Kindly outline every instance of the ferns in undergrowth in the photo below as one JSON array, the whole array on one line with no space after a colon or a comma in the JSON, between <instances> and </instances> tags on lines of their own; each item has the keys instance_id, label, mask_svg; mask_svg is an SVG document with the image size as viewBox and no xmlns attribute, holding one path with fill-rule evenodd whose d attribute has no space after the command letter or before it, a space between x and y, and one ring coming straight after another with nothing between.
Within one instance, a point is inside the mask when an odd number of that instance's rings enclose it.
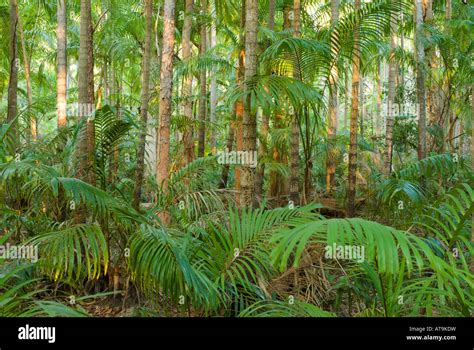
<instances>
[{"instance_id":1,"label":"ferns in undergrowth","mask_svg":"<svg viewBox=\"0 0 474 350\"><path fill-rule=\"evenodd\" d=\"M272 301L260 301L253 304L240 312L239 317L336 317L334 313L327 312L312 304L299 301L278 301L274 300Z\"/></svg>"}]
</instances>

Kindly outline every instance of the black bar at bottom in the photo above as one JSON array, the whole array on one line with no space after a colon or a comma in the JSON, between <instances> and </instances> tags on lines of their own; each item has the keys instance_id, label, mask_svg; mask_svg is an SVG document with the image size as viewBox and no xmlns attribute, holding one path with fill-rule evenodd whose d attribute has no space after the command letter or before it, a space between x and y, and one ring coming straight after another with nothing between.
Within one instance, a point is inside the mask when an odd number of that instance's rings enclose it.
<instances>
[{"instance_id":1,"label":"black bar at bottom","mask_svg":"<svg viewBox=\"0 0 474 350\"><path fill-rule=\"evenodd\" d=\"M333 344L332 348L345 346L382 349L387 346L400 346L400 348L461 349L474 349L474 323L472 318L287 318L82 318L0 318L0 350L51 348L61 349L70 347L92 349L107 346L121 347L127 344L158 344L162 337L175 337L181 341L188 337L200 337L204 336L217 337L225 336L237 338L248 336L269 337L278 339L283 336L288 337L313 337L312 344ZM54 340L52 328L47 327L54 327Z\"/></svg>"}]
</instances>

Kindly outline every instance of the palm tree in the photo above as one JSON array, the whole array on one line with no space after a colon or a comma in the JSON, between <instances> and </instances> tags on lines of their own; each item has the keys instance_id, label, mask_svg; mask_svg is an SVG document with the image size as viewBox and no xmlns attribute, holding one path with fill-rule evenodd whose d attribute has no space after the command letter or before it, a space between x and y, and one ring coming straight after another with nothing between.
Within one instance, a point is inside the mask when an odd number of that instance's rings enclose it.
<instances>
[{"instance_id":1,"label":"palm tree","mask_svg":"<svg viewBox=\"0 0 474 350\"><path fill-rule=\"evenodd\" d=\"M216 72L213 70L210 75L211 75L210 88L210 116L209 120L211 125L210 146L212 154L216 154L216 130L215 126L216 122L216 112L218 96L217 93L217 87ZM217 34L215 22L216 14L216 0L211 0L210 9L212 19L212 23L209 32L209 49L212 50L216 45L216 36Z\"/></svg>"},{"instance_id":2,"label":"palm tree","mask_svg":"<svg viewBox=\"0 0 474 350\"><path fill-rule=\"evenodd\" d=\"M424 38L423 29L423 8L421 0L415 0L416 10L415 8L416 20L416 79L418 107L419 111L418 124L418 159L420 160L426 157L426 103L425 80L424 70L425 68L425 55L423 42Z\"/></svg>"},{"instance_id":3,"label":"palm tree","mask_svg":"<svg viewBox=\"0 0 474 350\"><path fill-rule=\"evenodd\" d=\"M393 130L394 122L395 100L395 93L396 89L395 85L395 81L397 73L397 64L395 60L396 40L396 18L392 17L390 24L390 52L389 63L388 86L387 112L386 127L385 159L384 160L384 173L387 175L391 174L393 149Z\"/></svg>"},{"instance_id":4,"label":"palm tree","mask_svg":"<svg viewBox=\"0 0 474 350\"><path fill-rule=\"evenodd\" d=\"M354 35L353 61L352 76L352 98L350 124L350 140L349 153L348 180L347 203L347 217L353 217L355 213L356 180L357 162L357 134L359 110L359 82L360 60L359 33L358 27L357 29L356 27ZM355 9L356 11L360 9L360 0L355 0Z\"/></svg>"},{"instance_id":5,"label":"palm tree","mask_svg":"<svg viewBox=\"0 0 474 350\"><path fill-rule=\"evenodd\" d=\"M18 24L18 29L20 36L20 40L22 49L22 53L24 72L26 84L27 100L28 104L27 105L28 112L30 110L33 103L30 72L30 62L27 51L25 36L23 27L21 17L18 6L16 7ZM34 116L30 115L29 117L30 119L28 128L29 132L26 136L27 144L31 140L36 141L37 137L37 121Z\"/></svg>"},{"instance_id":6,"label":"palm tree","mask_svg":"<svg viewBox=\"0 0 474 350\"><path fill-rule=\"evenodd\" d=\"M17 142L17 122L15 119L17 115L17 97L18 75L17 45L17 29L18 25L17 10L18 6L16 0L10 0L10 29L9 52L9 67L10 73L9 73L8 96L7 122L12 122L12 132L15 142Z\"/></svg>"},{"instance_id":7,"label":"palm tree","mask_svg":"<svg viewBox=\"0 0 474 350\"><path fill-rule=\"evenodd\" d=\"M79 162L77 172L77 177L87 182L94 183L95 180L93 171L94 135L94 125L93 121L90 117L94 109L94 81L93 70L94 66L93 57L93 41L91 8L91 4L90 0L81 0L80 33L79 63L78 72L78 93L79 115L79 119L86 119L82 131L77 148L77 157Z\"/></svg>"},{"instance_id":8,"label":"palm tree","mask_svg":"<svg viewBox=\"0 0 474 350\"><path fill-rule=\"evenodd\" d=\"M159 186L166 190L168 180L170 159L170 122L172 111L172 97L173 59L175 40L174 30L175 30L175 0L165 0L163 18L164 22L163 29L162 52L160 79L160 94L159 99L160 103L159 112L159 125L157 131L157 146L156 180Z\"/></svg>"},{"instance_id":9,"label":"palm tree","mask_svg":"<svg viewBox=\"0 0 474 350\"><path fill-rule=\"evenodd\" d=\"M184 77L183 86L183 103L184 115L187 121L188 126L183 134L184 152L183 165L188 164L194 160L194 152L193 129L191 123L193 118L192 103L191 97L192 95L193 74L188 74ZM185 12L182 35L182 56L184 62L191 58L191 40L192 18L194 4L194 0L186 0L185 8Z\"/></svg>"},{"instance_id":10,"label":"palm tree","mask_svg":"<svg viewBox=\"0 0 474 350\"><path fill-rule=\"evenodd\" d=\"M207 110L207 83L206 79L207 77L206 70L202 68L200 75L200 87L199 110L198 118L200 125L199 123L198 138L198 157L203 157L205 150L206 128L205 126ZM206 54L207 40L207 29L205 17L207 13L207 0L201 0L201 11L202 19L200 33L200 55L203 56Z\"/></svg>"},{"instance_id":11,"label":"palm tree","mask_svg":"<svg viewBox=\"0 0 474 350\"><path fill-rule=\"evenodd\" d=\"M300 131L299 122L299 109L292 114L291 127L290 154L290 178L289 197L293 204L298 205L300 201L299 190L299 129ZM293 33L294 37L299 38L301 33L301 0L294 0L293 5ZM297 63L293 74L296 79L301 80L302 78L300 71L301 69Z\"/></svg>"},{"instance_id":12,"label":"palm tree","mask_svg":"<svg viewBox=\"0 0 474 350\"><path fill-rule=\"evenodd\" d=\"M246 0L243 0L241 8L240 25L239 46L238 63L236 75L237 82L239 89L244 90L245 68L246 49L245 44L246 7ZM234 130L235 145L236 151L242 151L244 146L243 115L244 117L244 103L241 98L236 101L234 108L235 116L235 121L233 126ZM242 168L237 167L234 174L235 178L234 188L239 191L241 188ZM236 201L240 204L240 194L237 194Z\"/></svg>"},{"instance_id":13,"label":"palm tree","mask_svg":"<svg viewBox=\"0 0 474 350\"><path fill-rule=\"evenodd\" d=\"M338 122L338 91L337 87L338 83L338 74L337 65L335 62L332 67L329 79L329 94L328 141L328 147L326 167L326 192L330 194L334 185L336 167L335 167L333 147L332 143L333 143L337 132ZM334 29L339 19L339 0L331 0L331 28ZM337 57L337 52L334 52L334 57Z\"/></svg>"},{"instance_id":14,"label":"palm tree","mask_svg":"<svg viewBox=\"0 0 474 350\"><path fill-rule=\"evenodd\" d=\"M142 125L137 155L137 160L136 179L134 193L133 207L138 211L141 197L143 179L144 175L146 138L147 134L149 94L150 84L150 72L151 50L152 25L153 5L153 0L145 0L145 19L146 19L144 48L142 67L142 81L140 101L140 112Z\"/></svg>"},{"instance_id":15,"label":"palm tree","mask_svg":"<svg viewBox=\"0 0 474 350\"><path fill-rule=\"evenodd\" d=\"M57 110L58 118L57 120L58 128L66 127L67 123L67 6L66 0L58 0L57 5L57 64Z\"/></svg>"},{"instance_id":16,"label":"palm tree","mask_svg":"<svg viewBox=\"0 0 474 350\"><path fill-rule=\"evenodd\" d=\"M262 117L262 122L260 134L261 134L261 141L259 146L259 150L258 157L262 160L268 150L266 146L268 135L270 118L269 113L264 113ZM258 167L256 172L255 185L255 193L258 200L260 200L262 195L264 179L265 171L265 166L264 162L259 162ZM268 21L267 26L269 30L274 31L275 27L275 20L276 0L270 0L269 2ZM267 70L266 74L271 74L270 66Z\"/></svg>"},{"instance_id":17,"label":"palm tree","mask_svg":"<svg viewBox=\"0 0 474 350\"><path fill-rule=\"evenodd\" d=\"M257 37L258 15L258 0L246 0L245 29L245 84L244 89L248 90L252 79L254 78L257 72ZM255 111L251 103L251 98L248 94L244 103L243 128L244 137L243 148L244 152L252 152L256 151L256 132L257 124ZM244 207L251 207L254 203L254 193L255 169L246 164L242 169L241 187L242 193L241 205Z\"/></svg>"}]
</instances>

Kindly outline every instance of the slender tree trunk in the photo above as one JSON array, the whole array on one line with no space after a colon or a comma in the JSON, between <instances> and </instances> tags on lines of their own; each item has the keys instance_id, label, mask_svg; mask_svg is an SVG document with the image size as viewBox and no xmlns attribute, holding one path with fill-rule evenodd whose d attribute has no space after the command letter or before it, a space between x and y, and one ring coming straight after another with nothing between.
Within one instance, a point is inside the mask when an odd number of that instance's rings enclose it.
<instances>
[{"instance_id":1,"label":"slender tree trunk","mask_svg":"<svg viewBox=\"0 0 474 350\"><path fill-rule=\"evenodd\" d=\"M416 68L417 96L419 109L418 130L418 159L420 160L426 157L426 103L425 80L424 70L425 58L425 54L423 42L423 21L422 0L415 0L416 6Z\"/></svg>"},{"instance_id":2,"label":"slender tree trunk","mask_svg":"<svg viewBox=\"0 0 474 350\"><path fill-rule=\"evenodd\" d=\"M257 37L258 15L258 0L246 0L245 44L245 50L246 54L245 65L245 90L248 90L248 82L256 76L257 68ZM256 151L256 131L257 127L256 114L254 108L252 108L250 96L247 96L244 105L243 129L244 135L244 151L249 153ZM246 207L251 207L254 203L253 199L254 191L255 169L246 163L242 168L241 188L242 190L241 206Z\"/></svg>"},{"instance_id":3,"label":"slender tree trunk","mask_svg":"<svg viewBox=\"0 0 474 350\"><path fill-rule=\"evenodd\" d=\"M30 73L30 65L27 50L24 32L21 17L19 13L18 5L17 7L18 31L19 31L22 50L22 54L26 86L27 97L28 105L27 107L29 111L33 103L33 102ZM29 122L29 132L26 136L27 144L31 140L36 141L37 137L37 122L36 117L32 114L28 114Z\"/></svg>"},{"instance_id":4,"label":"slender tree trunk","mask_svg":"<svg viewBox=\"0 0 474 350\"><path fill-rule=\"evenodd\" d=\"M193 118L192 103L191 97L192 95L193 74L189 74L184 77L183 88L183 103L184 115L189 125L184 132L183 136L184 146L184 166L194 160L194 152L193 129L191 123ZM186 0L186 4L182 36L182 45L183 61L188 61L191 57L191 40L192 16L194 4L194 0Z\"/></svg>"},{"instance_id":5,"label":"slender tree trunk","mask_svg":"<svg viewBox=\"0 0 474 350\"><path fill-rule=\"evenodd\" d=\"M359 109L359 102L358 98L360 61L359 34L359 30L357 27L354 35L355 39L353 58L352 83L352 100L350 124L350 139L349 158L348 181L347 206L347 217L353 217L355 213L356 182L357 160L357 133ZM360 0L355 0L355 8L356 10L360 9Z\"/></svg>"},{"instance_id":6,"label":"slender tree trunk","mask_svg":"<svg viewBox=\"0 0 474 350\"><path fill-rule=\"evenodd\" d=\"M210 143L212 154L216 154L216 112L218 95L217 94L217 83L215 71L213 70L211 74L210 91L210 122L211 126ZM214 22L211 24L210 33L210 49L214 48L216 44L216 26ZM217 18L216 13L216 8L215 4L216 0L211 0L211 14L213 19Z\"/></svg>"},{"instance_id":7,"label":"slender tree trunk","mask_svg":"<svg viewBox=\"0 0 474 350\"><path fill-rule=\"evenodd\" d=\"M289 190L289 183L286 177L276 171L270 171L270 177L269 194L270 198L275 200L275 205L281 205L281 197L288 194ZM288 164L288 155L287 146L279 147L275 145L272 150L273 161L284 164ZM291 8L288 3L285 3L283 9L283 31L289 31L292 26L290 16ZM281 129L286 127L285 117L282 110L278 109L275 111L274 124L274 128Z\"/></svg>"},{"instance_id":8,"label":"slender tree trunk","mask_svg":"<svg viewBox=\"0 0 474 350\"><path fill-rule=\"evenodd\" d=\"M359 99L360 111L359 113L360 135L363 139L364 138L365 132L365 126L364 122L365 116L365 109L364 103L365 105L364 84L364 79L363 75L361 75L359 81Z\"/></svg>"},{"instance_id":9,"label":"slender tree trunk","mask_svg":"<svg viewBox=\"0 0 474 350\"><path fill-rule=\"evenodd\" d=\"M7 122L13 121L17 114L17 98L18 76L17 40L17 30L18 24L17 9L18 7L17 0L10 0L10 30L9 53L9 67L10 71L9 78L8 93ZM16 146L19 146L18 137L18 132L17 128L18 122L16 119L11 128L11 132Z\"/></svg>"},{"instance_id":10,"label":"slender tree trunk","mask_svg":"<svg viewBox=\"0 0 474 350\"><path fill-rule=\"evenodd\" d=\"M377 71L377 96L376 117L376 123L375 121L376 129L376 136L379 137L382 133L381 127L382 121L382 61L383 60L379 59Z\"/></svg>"},{"instance_id":11,"label":"slender tree trunk","mask_svg":"<svg viewBox=\"0 0 474 350\"><path fill-rule=\"evenodd\" d=\"M228 164L224 164L222 171L221 179L221 183L220 183L218 188L223 189L227 187L230 165ZM235 131L234 132L235 127L232 125L230 125L229 128L227 140L227 145L226 149L230 152L232 151L234 141Z\"/></svg>"},{"instance_id":12,"label":"slender tree trunk","mask_svg":"<svg viewBox=\"0 0 474 350\"><path fill-rule=\"evenodd\" d=\"M143 58L142 67L142 81L140 103L141 124L142 122L140 138L137 155L137 163L135 184L133 206L138 211L141 198L143 180L144 176L145 156L146 141L148 126L148 105L149 99L150 77L151 45L153 16L153 0L145 0L145 21L146 25L145 30L145 37Z\"/></svg>"},{"instance_id":13,"label":"slender tree trunk","mask_svg":"<svg viewBox=\"0 0 474 350\"><path fill-rule=\"evenodd\" d=\"M471 88L471 164L474 164L474 88ZM471 221L471 242L474 242L474 216L473 214ZM467 139L467 134L466 137Z\"/></svg>"},{"instance_id":14,"label":"slender tree trunk","mask_svg":"<svg viewBox=\"0 0 474 350\"><path fill-rule=\"evenodd\" d=\"M94 128L93 120L89 117L94 108L94 87L93 80L92 29L91 6L90 0L81 0L80 33L79 65L78 72L78 89L79 119L87 118L85 125L82 131L78 145L78 158L79 162L78 173L78 177L83 180L92 183L94 179L93 174Z\"/></svg>"},{"instance_id":15,"label":"slender tree trunk","mask_svg":"<svg viewBox=\"0 0 474 350\"><path fill-rule=\"evenodd\" d=\"M335 145L334 144L338 126L338 89L337 89L339 77L338 78L337 59L338 53L332 47L331 52L333 56L333 65L331 69L329 80L329 114L328 123L329 121L328 130L328 147L326 167L326 192L331 193L333 189L335 181L335 173L336 169L334 149ZM333 30L339 19L339 0L331 0L331 27Z\"/></svg>"},{"instance_id":16,"label":"slender tree trunk","mask_svg":"<svg viewBox=\"0 0 474 350\"><path fill-rule=\"evenodd\" d=\"M67 7L66 0L58 0L57 7L57 81L57 105L58 121L57 119L58 128L63 128L67 126Z\"/></svg>"},{"instance_id":17,"label":"slender tree trunk","mask_svg":"<svg viewBox=\"0 0 474 350\"><path fill-rule=\"evenodd\" d=\"M263 159L267 151L266 143L268 138L269 124L270 116L266 112L262 115L261 136L262 142L260 142L259 147L259 153L258 155L259 159ZM264 177L265 171L265 166L263 162L259 162L256 173L255 186L255 193L258 200L261 201L262 197ZM268 29L274 31L275 22L275 18L276 0L269 0L269 8ZM270 66L266 73L271 74Z\"/></svg>"},{"instance_id":18,"label":"slender tree trunk","mask_svg":"<svg viewBox=\"0 0 474 350\"><path fill-rule=\"evenodd\" d=\"M90 0L81 0L80 31L79 65L78 70L78 95L79 119L86 118L85 124L80 134L76 152L78 161L77 177L82 180L93 184L95 183L94 168L94 123L90 116L94 109L94 98L92 40L92 28L91 5ZM76 211L75 221L79 223L85 222L87 208L83 203Z\"/></svg>"},{"instance_id":19,"label":"slender tree trunk","mask_svg":"<svg viewBox=\"0 0 474 350\"><path fill-rule=\"evenodd\" d=\"M205 125L207 110L207 77L206 70L202 69L200 73L200 90L199 109L199 113L198 117L199 121L198 140L198 157L204 157L205 149L206 128ZM200 34L201 38L200 49L200 55L203 56L206 54L207 39L206 38L207 34L206 23L201 23L201 27ZM207 0L202 0L201 6L201 10L203 14L207 14Z\"/></svg>"},{"instance_id":20,"label":"slender tree trunk","mask_svg":"<svg viewBox=\"0 0 474 350\"><path fill-rule=\"evenodd\" d=\"M385 153L384 158L384 174L388 176L391 172L392 167L393 147L393 127L394 123L395 101L395 95L396 89L395 82L397 71L395 59L396 41L396 33L397 25L396 18L391 18L390 27L391 31L390 36L390 52L389 63L388 86L388 90L386 128Z\"/></svg>"},{"instance_id":21,"label":"slender tree trunk","mask_svg":"<svg viewBox=\"0 0 474 350\"><path fill-rule=\"evenodd\" d=\"M345 90L344 110L344 130L347 130L349 115L349 108L351 100L350 100L352 84L351 86L350 82L349 75L347 75L345 81L345 87L344 92Z\"/></svg>"},{"instance_id":22,"label":"slender tree trunk","mask_svg":"<svg viewBox=\"0 0 474 350\"><path fill-rule=\"evenodd\" d=\"M165 0L164 7L164 18L162 48L161 70L160 75L160 98L159 121L159 126L157 130L157 152L156 179L159 186L162 186L163 190L167 190L170 158L170 121L172 113L172 100L173 57L175 41L175 37L174 33L175 27L175 23L174 19L175 13L175 0ZM168 218L166 214L160 217L166 222Z\"/></svg>"},{"instance_id":23,"label":"slender tree trunk","mask_svg":"<svg viewBox=\"0 0 474 350\"><path fill-rule=\"evenodd\" d=\"M246 11L246 0L242 0L240 22L240 26L239 47L240 45L239 59L237 71L237 83L240 89L244 89L243 85L245 72L245 33ZM235 105L235 112L236 122L234 123L236 142L236 151L243 151L243 142L244 138L243 133L243 122L244 108L242 99L239 99ZM235 182L234 186L237 191L236 202L240 206L240 199L241 179L242 170L239 166L235 166Z\"/></svg>"},{"instance_id":24,"label":"slender tree trunk","mask_svg":"<svg viewBox=\"0 0 474 350\"><path fill-rule=\"evenodd\" d=\"M425 75L425 84L428 85L425 97L427 118L426 122L428 125L438 127L442 134L441 140L433 135L427 135L425 154L429 150L439 152L443 149L442 145L444 141L444 122L446 118L449 119L449 108L444 107L450 103L446 99L447 94L443 90L444 80L441 84L437 78L437 74L440 69L439 64L439 59L437 58L435 48L427 46L429 47L424 47L425 63L424 67L426 67L432 73ZM433 0L422 0L422 23L434 24ZM424 31L422 36L426 36L424 40L429 40L430 33Z\"/></svg>"},{"instance_id":25,"label":"slender tree trunk","mask_svg":"<svg viewBox=\"0 0 474 350\"><path fill-rule=\"evenodd\" d=\"M290 157L290 189L289 198L295 205L299 205L300 201L299 188L299 116L300 110L296 110L291 120L291 124ZM294 36L298 38L300 35L301 0L294 0L293 7L293 22ZM297 62L294 72L294 78L300 80L302 79L300 72L299 62Z\"/></svg>"}]
</instances>

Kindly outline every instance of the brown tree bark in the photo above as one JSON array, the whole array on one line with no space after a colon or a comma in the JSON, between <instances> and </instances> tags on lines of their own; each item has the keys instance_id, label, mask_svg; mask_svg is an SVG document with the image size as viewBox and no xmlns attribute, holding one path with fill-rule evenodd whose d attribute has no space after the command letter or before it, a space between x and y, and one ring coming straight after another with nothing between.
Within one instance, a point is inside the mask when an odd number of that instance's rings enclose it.
<instances>
[{"instance_id":1,"label":"brown tree bark","mask_svg":"<svg viewBox=\"0 0 474 350\"><path fill-rule=\"evenodd\" d=\"M66 127L67 123L67 7L66 0L58 0L57 5L57 30L56 34L57 38L57 108L58 118L57 120L58 128Z\"/></svg>"},{"instance_id":2,"label":"brown tree bark","mask_svg":"<svg viewBox=\"0 0 474 350\"><path fill-rule=\"evenodd\" d=\"M81 0L80 27L79 68L78 66L78 100L79 120L86 118L85 123L80 133L76 151L76 155L78 160L78 167L76 176L80 179L91 184L95 185L94 160L94 149L95 145L94 122L90 117L94 110L93 53L91 4L90 0ZM78 224L86 221L87 207L82 203L76 211L75 220Z\"/></svg>"},{"instance_id":3,"label":"brown tree bark","mask_svg":"<svg viewBox=\"0 0 474 350\"><path fill-rule=\"evenodd\" d=\"M137 211L139 208L141 198L145 164L145 157L146 139L148 127L148 107L149 99L150 77L151 45L153 16L153 0L145 0L145 37L143 57L142 68L142 81L140 101L141 129L140 137L137 155L137 161L135 185L134 192L133 206Z\"/></svg>"},{"instance_id":4,"label":"brown tree bark","mask_svg":"<svg viewBox=\"0 0 474 350\"><path fill-rule=\"evenodd\" d=\"M388 85L387 111L386 126L385 154L384 155L384 166L383 171L386 176L390 175L392 167L393 147L393 129L394 123L395 101L395 94L396 90L395 81L397 74L397 68L395 60L396 40L396 33L397 25L396 18L392 18L390 24L390 53L389 62Z\"/></svg>"},{"instance_id":5,"label":"brown tree bark","mask_svg":"<svg viewBox=\"0 0 474 350\"><path fill-rule=\"evenodd\" d=\"M246 11L246 0L242 0L240 23L240 29L239 44L240 48L238 65L237 70L237 83L240 89L244 89L243 84L245 72L245 60L246 56L245 49L245 33ZM234 124L234 130L236 142L236 151L243 151L243 122L244 108L242 98L235 102L235 116L236 120ZM237 191L236 202L239 206L240 200L241 179L242 169L236 165L234 174L235 180L234 186Z\"/></svg>"},{"instance_id":6,"label":"brown tree bark","mask_svg":"<svg viewBox=\"0 0 474 350\"><path fill-rule=\"evenodd\" d=\"M353 217L355 213L356 180L357 162L357 133L359 109L359 95L358 97L359 89L360 56L359 37L359 30L357 27L354 34L354 40L355 42L353 52L352 89L352 102L351 106L350 129L349 165L348 174L347 210L347 217ZM360 0L355 0L355 8L356 10L360 9Z\"/></svg>"},{"instance_id":7,"label":"brown tree bark","mask_svg":"<svg viewBox=\"0 0 474 350\"><path fill-rule=\"evenodd\" d=\"M246 0L245 42L245 50L246 54L245 65L245 82L244 89L248 90L248 82L255 77L257 70L257 37L258 15L258 0ZM243 147L245 152L252 152L256 151L256 131L257 127L256 114L253 107L252 109L250 95L245 98L244 109L243 124L244 142ZM254 191L255 169L247 165L242 166L241 189L242 195L240 205L243 207L251 207L254 203Z\"/></svg>"},{"instance_id":8,"label":"brown tree bark","mask_svg":"<svg viewBox=\"0 0 474 350\"><path fill-rule=\"evenodd\" d=\"M83 180L90 183L94 182L93 162L94 142L94 125L93 120L89 117L94 109L93 57L92 30L91 4L90 0L81 0L80 33L79 63L78 72L78 101L79 119L87 118L78 143L77 156L79 163L77 173L78 177Z\"/></svg>"},{"instance_id":9,"label":"brown tree bark","mask_svg":"<svg viewBox=\"0 0 474 350\"><path fill-rule=\"evenodd\" d=\"M210 138L210 146L212 154L216 154L216 120L217 116L216 113L218 96L216 73L214 69L210 72L211 77L210 86L210 117L209 119L211 127ZM216 27L214 20L210 27L209 40L209 48L212 50L216 45L217 34ZM211 16L213 19L216 18L216 0L210 0Z\"/></svg>"},{"instance_id":10,"label":"brown tree bark","mask_svg":"<svg viewBox=\"0 0 474 350\"><path fill-rule=\"evenodd\" d=\"M416 8L416 78L417 96L419 109L418 126L418 159L420 160L426 157L426 103L425 80L424 66L425 64L425 54L423 42L423 11L422 0L415 0Z\"/></svg>"},{"instance_id":11,"label":"brown tree bark","mask_svg":"<svg viewBox=\"0 0 474 350\"><path fill-rule=\"evenodd\" d=\"M192 16L194 5L194 0L186 0L186 4L182 35L182 51L183 61L189 60L191 56L191 40ZM193 78L192 74L189 74L184 77L183 86L183 103L184 115L190 125L193 118L192 102L191 98L192 94L192 88ZM195 156L194 152L193 129L191 125L183 132L184 154L184 161L183 166L193 161Z\"/></svg>"},{"instance_id":12,"label":"brown tree bark","mask_svg":"<svg viewBox=\"0 0 474 350\"><path fill-rule=\"evenodd\" d=\"M338 76L337 62L336 62L338 53L331 47L331 52L334 58L333 67L332 65L329 80L329 105L328 128L328 146L326 166L326 192L331 193L334 187L335 181L336 164L335 163L334 144L338 126L338 89L337 89L339 77ZM339 19L339 0L331 0L331 28L334 29Z\"/></svg>"},{"instance_id":13,"label":"brown tree bark","mask_svg":"<svg viewBox=\"0 0 474 350\"><path fill-rule=\"evenodd\" d=\"M165 0L164 6L162 52L160 79L160 96L159 125L157 131L157 151L156 180L158 185L162 186L163 190L167 190L170 158L170 121L172 113L172 100L173 57L175 41L175 37L174 33L175 27L175 0ZM161 218L167 221L167 216L165 213Z\"/></svg>"},{"instance_id":14,"label":"brown tree bark","mask_svg":"<svg viewBox=\"0 0 474 350\"><path fill-rule=\"evenodd\" d=\"M299 184L299 116L300 110L295 110L291 118L290 158L290 187L289 198L295 205L299 205L300 201ZM300 35L301 0L294 0L293 5L293 36L299 39ZM299 80L303 79L301 78L299 63L294 68L294 72L293 77Z\"/></svg>"},{"instance_id":15,"label":"brown tree bark","mask_svg":"<svg viewBox=\"0 0 474 350\"><path fill-rule=\"evenodd\" d=\"M198 121L199 119L198 140L198 157L204 157L205 150L206 134L206 129L205 125L207 112L207 77L206 70L202 69L200 73L200 89L199 108ZM201 39L200 46L200 55L202 56L206 54L207 40L207 32L206 23L201 23L200 38ZM207 0L201 0L201 12L206 15L207 12Z\"/></svg>"}]
</instances>

